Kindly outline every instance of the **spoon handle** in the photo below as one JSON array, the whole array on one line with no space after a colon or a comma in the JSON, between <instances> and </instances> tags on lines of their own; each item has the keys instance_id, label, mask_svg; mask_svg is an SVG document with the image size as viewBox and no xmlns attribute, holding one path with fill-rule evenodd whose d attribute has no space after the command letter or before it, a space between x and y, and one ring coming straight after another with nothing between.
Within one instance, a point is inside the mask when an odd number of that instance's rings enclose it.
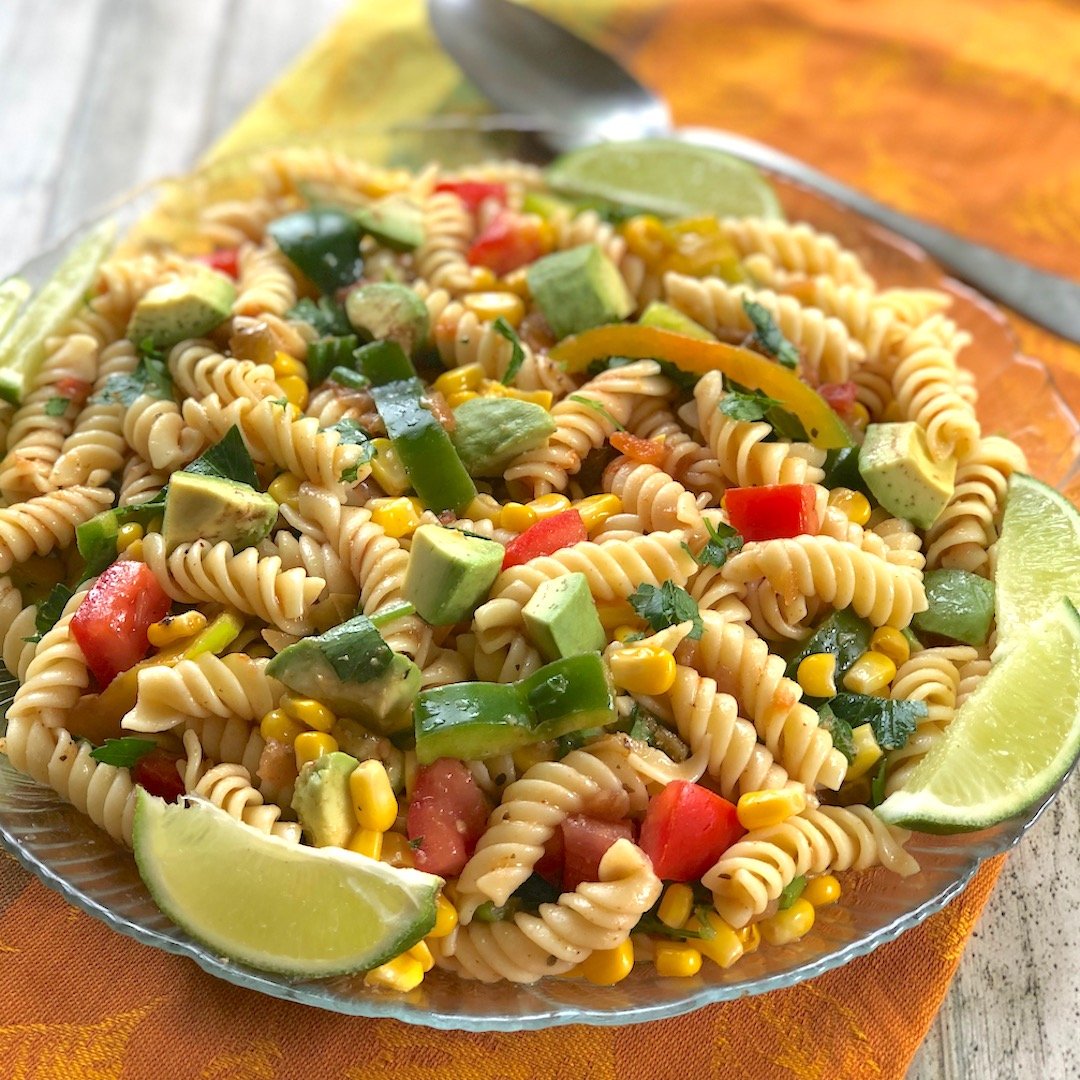
<instances>
[{"instance_id":1,"label":"spoon handle","mask_svg":"<svg viewBox=\"0 0 1080 1080\"><path fill-rule=\"evenodd\" d=\"M1080 285L1062 276L1042 271L1018 260L889 207L778 150L736 134L703 128L684 128L676 133L679 138L712 146L739 156L761 167L792 178L851 208L922 247L957 277L1020 314L1071 341L1080 343Z\"/></svg>"}]
</instances>

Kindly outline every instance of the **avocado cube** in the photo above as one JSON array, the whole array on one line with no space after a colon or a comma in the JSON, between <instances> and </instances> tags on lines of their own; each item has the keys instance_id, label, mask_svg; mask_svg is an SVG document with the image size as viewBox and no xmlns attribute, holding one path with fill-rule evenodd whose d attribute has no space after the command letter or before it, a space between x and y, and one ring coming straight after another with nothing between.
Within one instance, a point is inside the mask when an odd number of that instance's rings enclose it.
<instances>
[{"instance_id":1,"label":"avocado cube","mask_svg":"<svg viewBox=\"0 0 1080 1080\"><path fill-rule=\"evenodd\" d=\"M477 606L485 599L501 568L505 553L504 547L499 543L435 525L423 525L415 531L402 596L414 605L418 614L432 625L451 625L470 617Z\"/></svg>"},{"instance_id":2,"label":"avocado cube","mask_svg":"<svg viewBox=\"0 0 1080 1080\"><path fill-rule=\"evenodd\" d=\"M661 301L653 301L643 311L638 321L639 325L657 328L701 340L716 341L716 336L699 323L675 308Z\"/></svg>"},{"instance_id":3,"label":"avocado cube","mask_svg":"<svg viewBox=\"0 0 1080 1080\"><path fill-rule=\"evenodd\" d=\"M345 304L346 314L352 327L367 340L396 342L407 355L413 355L427 339L429 328L429 315L425 303L415 291L404 285L392 282L377 282L363 285L349 292Z\"/></svg>"},{"instance_id":4,"label":"avocado cube","mask_svg":"<svg viewBox=\"0 0 1080 1080\"><path fill-rule=\"evenodd\" d=\"M975 574L957 569L937 569L924 574L924 585L929 606L927 610L913 615L912 626L920 633L933 634L974 646L982 645L987 641L994 614L994 587L992 582Z\"/></svg>"},{"instance_id":5,"label":"avocado cube","mask_svg":"<svg viewBox=\"0 0 1080 1080\"><path fill-rule=\"evenodd\" d=\"M135 305L126 332L128 339L140 346L147 342L155 349L169 349L183 340L205 336L223 322L229 315L236 297L236 288L229 278L207 267L198 267L189 275L163 283L148 290Z\"/></svg>"},{"instance_id":6,"label":"avocado cube","mask_svg":"<svg viewBox=\"0 0 1080 1080\"><path fill-rule=\"evenodd\" d=\"M272 497L240 482L183 471L173 473L168 486L162 530L166 545L170 551L181 544L204 538L213 543L228 541L236 551L257 544L270 533L278 517L278 505Z\"/></svg>"},{"instance_id":7,"label":"avocado cube","mask_svg":"<svg viewBox=\"0 0 1080 1080\"><path fill-rule=\"evenodd\" d=\"M423 243L425 233L422 209L415 201L399 196L391 195L356 211L355 216L363 232L373 237L378 243L395 251L403 252L414 250Z\"/></svg>"},{"instance_id":8,"label":"avocado cube","mask_svg":"<svg viewBox=\"0 0 1080 1080\"><path fill-rule=\"evenodd\" d=\"M901 423L869 424L859 455L859 471L874 497L891 514L909 520L921 528L928 529L933 525L953 494L955 486L956 459L951 457L943 461L935 461L930 452L924 431L916 422L910 421Z\"/></svg>"},{"instance_id":9,"label":"avocado cube","mask_svg":"<svg viewBox=\"0 0 1080 1080\"><path fill-rule=\"evenodd\" d=\"M606 643L606 637L585 574L574 572L542 583L523 608L523 615L526 631L533 642L548 661L586 653L602 651Z\"/></svg>"},{"instance_id":10,"label":"avocado cube","mask_svg":"<svg viewBox=\"0 0 1080 1080\"><path fill-rule=\"evenodd\" d=\"M315 847L336 846L345 847L356 827L356 820L349 787L349 778L360 762L347 754L336 750L304 765L295 783L292 806L308 839Z\"/></svg>"},{"instance_id":11,"label":"avocado cube","mask_svg":"<svg viewBox=\"0 0 1080 1080\"><path fill-rule=\"evenodd\" d=\"M556 424L547 410L536 404L512 398L490 397L474 397L454 409L455 426L451 439L468 473L474 477L501 477L506 467L520 454L544 443L556 429Z\"/></svg>"},{"instance_id":12,"label":"avocado cube","mask_svg":"<svg viewBox=\"0 0 1080 1080\"><path fill-rule=\"evenodd\" d=\"M587 244L549 255L532 263L527 270L527 283L532 294L557 339L607 323L620 322L634 311L634 302L617 268L596 244Z\"/></svg>"}]
</instances>

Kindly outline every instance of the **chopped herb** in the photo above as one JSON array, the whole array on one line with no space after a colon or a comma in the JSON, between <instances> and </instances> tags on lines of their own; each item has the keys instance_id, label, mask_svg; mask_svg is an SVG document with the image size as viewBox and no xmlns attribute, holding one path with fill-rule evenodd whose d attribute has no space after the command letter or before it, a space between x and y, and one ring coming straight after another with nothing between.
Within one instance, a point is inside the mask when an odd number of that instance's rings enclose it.
<instances>
[{"instance_id":1,"label":"chopped herb","mask_svg":"<svg viewBox=\"0 0 1080 1080\"><path fill-rule=\"evenodd\" d=\"M145 394L163 400L173 400L172 381L164 361L152 355L144 355L133 372L129 374L116 373L109 376L102 390L92 396L90 402L96 404L117 404L128 408L141 396Z\"/></svg>"},{"instance_id":2,"label":"chopped herb","mask_svg":"<svg viewBox=\"0 0 1080 1080\"><path fill-rule=\"evenodd\" d=\"M793 442L809 442L809 437L804 426L798 417L784 409L777 407L768 409L765 419L772 427L774 435Z\"/></svg>"},{"instance_id":3,"label":"chopped herb","mask_svg":"<svg viewBox=\"0 0 1080 1080\"><path fill-rule=\"evenodd\" d=\"M877 772L871 782L870 789L870 797L869 806L872 808L879 806L884 800L886 796L885 786L886 780L887 762L883 759L880 764Z\"/></svg>"},{"instance_id":4,"label":"chopped herb","mask_svg":"<svg viewBox=\"0 0 1080 1080\"><path fill-rule=\"evenodd\" d=\"M91 752L92 759L101 764L130 768L142 757L155 749L157 745L154 741L132 737L124 737L116 739L107 739L102 746L94 748Z\"/></svg>"},{"instance_id":5,"label":"chopped herb","mask_svg":"<svg viewBox=\"0 0 1080 1080\"><path fill-rule=\"evenodd\" d=\"M325 295L316 301L306 298L301 299L293 308L286 312L286 318L300 320L312 326L320 336L342 336L352 334L352 329L343 306Z\"/></svg>"},{"instance_id":6,"label":"chopped herb","mask_svg":"<svg viewBox=\"0 0 1080 1080\"><path fill-rule=\"evenodd\" d=\"M727 392L717 406L720 412L732 419L739 421L757 422L763 420L771 409L781 404L781 402L757 390L748 392L734 391Z\"/></svg>"},{"instance_id":7,"label":"chopped herb","mask_svg":"<svg viewBox=\"0 0 1080 1080\"><path fill-rule=\"evenodd\" d=\"M884 751L902 748L916 728L918 719L928 716L926 702L895 700L851 693L842 693L829 700L830 710L853 728L870 722L877 743Z\"/></svg>"},{"instance_id":8,"label":"chopped herb","mask_svg":"<svg viewBox=\"0 0 1080 1080\"><path fill-rule=\"evenodd\" d=\"M63 416L66 412L70 403L70 399L62 396L49 397L45 404L44 409L46 416L56 418Z\"/></svg>"},{"instance_id":9,"label":"chopped herb","mask_svg":"<svg viewBox=\"0 0 1080 1080\"><path fill-rule=\"evenodd\" d=\"M283 396L279 398L269 399L270 403L282 408L286 408L290 403L287 397Z\"/></svg>"},{"instance_id":10,"label":"chopped herb","mask_svg":"<svg viewBox=\"0 0 1080 1080\"><path fill-rule=\"evenodd\" d=\"M849 764L854 760L856 754L851 724L837 716L826 701L819 710L820 726L830 734L834 747L843 754Z\"/></svg>"},{"instance_id":11,"label":"chopped herb","mask_svg":"<svg viewBox=\"0 0 1080 1080\"><path fill-rule=\"evenodd\" d=\"M672 362L653 358L660 367L660 373L669 379L681 390L692 390L700 379L700 375L682 370ZM640 362L638 359L617 356L601 360L593 361L587 369L587 373L591 378L605 371Z\"/></svg>"},{"instance_id":12,"label":"chopped herb","mask_svg":"<svg viewBox=\"0 0 1080 1080\"><path fill-rule=\"evenodd\" d=\"M337 432L341 445L369 445L371 441L370 437L366 431L355 419L345 418L330 426L323 429L325 431Z\"/></svg>"},{"instance_id":13,"label":"chopped herb","mask_svg":"<svg viewBox=\"0 0 1080 1080\"><path fill-rule=\"evenodd\" d=\"M63 583L57 583L51 590L46 598L38 608L36 615L35 626L36 634L23 640L32 643L38 643L46 633L52 629L61 616L64 608L74 594L73 590Z\"/></svg>"},{"instance_id":14,"label":"chopped herb","mask_svg":"<svg viewBox=\"0 0 1080 1080\"><path fill-rule=\"evenodd\" d=\"M568 399L595 411L600 415L617 431L626 431L626 429L610 412L604 405L599 402L580 394L571 394Z\"/></svg>"},{"instance_id":15,"label":"chopped herb","mask_svg":"<svg viewBox=\"0 0 1080 1080\"><path fill-rule=\"evenodd\" d=\"M684 761L690 756L690 748L678 735L635 702L629 716L619 723L615 729L625 731L631 738L662 751L676 763Z\"/></svg>"},{"instance_id":16,"label":"chopped herb","mask_svg":"<svg viewBox=\"0 0 1080 1080\"><path fill-rule=\"evenodd\" d=\"M805 875L799 875L792 880L789 884L782 889L778 899L778 906L779 910L785 910L791 907L801 895L806 887L807 881Z\"/></svg>"},{"instance_id":17,"label":"chopped herb","mask_svg":"<svg viewBox=\"0 0 1080 1080\"><path fill-rule=\"evenodd\" d=\"M525 353L519 337L513 327L503 316L499 316L492 325L492 329L510 342L512 350L510 362L501 380L503 385L512 385L519 372L525 360Z\"/></svg>"},{"instance_id":18,"label":"chopped herb","mask_svg":"<svg viewBox=\"0 0 1080 1080\"><path fill-rule=\"evenodd\" d=\"M715 938L715 931L704 916L706 914L705 909L695 909L695 914L698 918L699 929L691 929L686 927L674 928L669 926L661 921L658 916L650 912L642 916L635 929L645 933L677 940L710 940Z\"/></svg>"},{"instance_id":19,"label":"chopped herb","mask_svg":"<svg viewBox=\"0 0 1080 1080\"><path fill-rule=\"evenodd\" d=\"M744 297L743 307L754 328L754 340L768 353L774 357L785 367L794 368L798 367L799 355L797 349L783 334L771 313L762 304Z\"/></svg>"},{"instance_id":20,"label":"chopped herb","mask_svg":"<svg viewBox=\"0 0 1080 1080\"><path fill-rule=\"evenodd\" d=\"M698 564L704 566L722 567L730 556L738 552L744 545L744 540L740 533L731 526L721 522L716 527L706 518L705 523L709 536L709 540L698 554L693 556ZM684 543L683 547L693 555L688 545Z\"/></svg>"},{"instance_id":21,"label":"chopped herb","mask_svg":"<svg viewBox=\"0 0 1080 1080\"><path fill-rule=\"evenodd\" d=\"M233 425L221 440L188 465L183 471L242 483L257 489L259 485L252 458L237 426Z\"/></svg>"},{"instance_id":22,"label":"chopped herb","mask_svg":"<svg viewBox=\"0 0 1080 1080\"><path fill-rule=\"evenodd\" d=\"M627 599L635 612L647 622L655 632L688 620L694 622L689 637L695 640L701 638L704 628L698 606L690 594L669 580L659 587L643 583Z\"/></svg>"},{"instance_id":23,"label":"chopped herb","mask_svg":"<svg viewBox=\"0 0 1080 1080\"><path fill-rule=\"evenodd\" d=\"M422 845L424 841L424 836L419 836L409 840L409 847L414 850L418 850Z\"/></svg>"}]
</instances>

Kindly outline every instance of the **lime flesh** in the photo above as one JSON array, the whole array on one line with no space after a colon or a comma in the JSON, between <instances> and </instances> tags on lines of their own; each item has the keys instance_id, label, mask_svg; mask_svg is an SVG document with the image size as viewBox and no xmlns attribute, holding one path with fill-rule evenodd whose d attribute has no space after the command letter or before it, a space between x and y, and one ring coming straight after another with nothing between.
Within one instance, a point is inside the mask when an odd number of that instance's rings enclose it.
<instances>
[{"instance_id":1,"label":"lime flesh","mask_svg":"<svg viewBox=\"0 0 1080 1080\"><path fill-rule=\"evenodd\" d=\"M32 291L31 286L23 279L16 277L12 277L0 283L0 342L2 342L15 320L19 311Z\"/></svg>"},{"instance_id":2,"label":"lime flesh","mask_svg":"<svg viewBox=\"0 0 1080 1080\"><path fill-rule=\"evenodd\" d=\"M553 190L577 199L594 199L667 217L690 217L701 214L783 218L781 207L772 187L751 164L711 148L671 139L648 139L639 141L604 143L566 154L548 166L546 177Z\"/></svg>"},{"instance_id":3,"label":"lime flesh","mask_svg":"<svg viewBox=\"0 0 1080 1080\"><path fill-rule=\"evenodd\" d=\"M1080 605L1080 513L1062 494L1028 475L1014 474L1010 479L996 555L996 618L999 656L1010 650L1018 636L1054 606L1063 595Z\"/></svg>"},{"instance_id":4,"label":"lime flesh","mask_svg":"<svg viewBox=\"0 0 1080 1080\"><path fill-rule=\"evenodd\" d=\"M1023 634L1015 646L991 671L953 718L944 735L913 770L904 785L877 807L877 814L887 822L927 832L944 833L980 830L1020 813L1046 795L1066 773L1080 752L1080 617L1070 601L1064 598L1038 623Z\"/></svg>"},{"instance_id":5,"label":"lime flesh","mask_svg":"<svg viewBox=\"0 0 1080 1080\"><path fill-rule=\"evenodd\" d=\"M19 405L43 358L45 338L57 331L82 303L95 278L98 268L111 247L115 233L113 222L105 222L87 233L66 257L55 273L30 302L0 341L0 397Z\"/></svg>"},{"instance_id":6,"label":"lime flesh","mask_svg":"<svg viewBox=\"0 0 1080 1080\"><path fill-rule=\"evenodd\" d=\"M136 861L142 878L160 908L193 937L220 954L257 968L289 975L311 978L371 969L416 944L434 925L436 899L443 880L413 869L398 869L339 848L314 848L291 844L248 827L203 799L172 805L138 790L133 836Z\"/></svg>"}]
</instances>

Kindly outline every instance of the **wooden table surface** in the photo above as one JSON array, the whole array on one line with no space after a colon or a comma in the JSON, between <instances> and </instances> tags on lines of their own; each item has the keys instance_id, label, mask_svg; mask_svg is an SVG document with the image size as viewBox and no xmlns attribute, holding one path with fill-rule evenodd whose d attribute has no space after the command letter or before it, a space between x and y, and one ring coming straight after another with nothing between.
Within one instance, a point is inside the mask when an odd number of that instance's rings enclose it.
<instances>
[{"instance_id":1,"label":"wooden table surface","mask_svg":"<svg viewBox=\"0 0 1080 1080\"><path fill-rule=\"evenodd\" d=\"M120 192L157 175L183 170L346 4L342 0L2 0L0 14L0 276L9 273L39 246L57 237ZM1080 1052L1075 1034L1080 1012L1080 781L1076 781L1011 858L965 955L947 999L909 1073L910 1080L1052 1080L1080 1076Z\"/></svg>"}]
</instances>

